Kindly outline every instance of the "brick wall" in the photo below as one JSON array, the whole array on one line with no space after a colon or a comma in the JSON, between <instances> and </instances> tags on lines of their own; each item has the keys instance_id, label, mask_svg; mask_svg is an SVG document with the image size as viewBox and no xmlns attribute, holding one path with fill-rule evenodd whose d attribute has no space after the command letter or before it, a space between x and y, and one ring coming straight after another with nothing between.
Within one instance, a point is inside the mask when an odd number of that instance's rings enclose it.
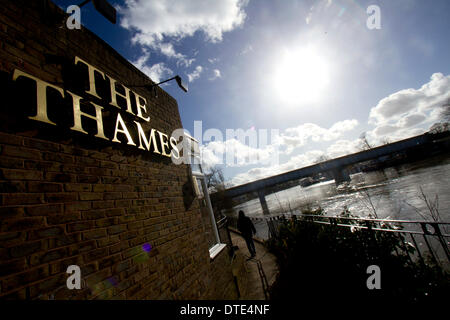
<instances>
[{"instance_id":1,"label":"brick wall","mask_svg":"<svg viewBox=\"0 0 450 320\"><path fill-rule=\"evenodd\" d=\"M36 88L29 83L12 81L12 73L17 69L67 90L78 83L84 85L76 91L86 99L85 90L89 84L80 80L70 66L76 55L125 85L148 83L149 79L89 30L68 30L60 19L55 19L48 12L63 13L50 3L48 11L43 11L42 1L2 0L0 6L0 207L0 299L233 299L237 297L226 249L214 261L210 261L204 229L211 227L202 223L198 200L187 200L182 188L190 183L189 168L185 165L174 165L169 158L128 146L122 134L118 144L95 137L95 126L84 120L88 134L72 131L73 112L67 96L63 99L53 92L48 91L49 111L57 126L29 119L36 111ZM159 88L157 97L142 87L129 88L147 99L149 122L141 122L145 129L154 128L169 135L182 126L176 101ZM70 290L66 288L67 267L74 264L81 267L83 286L81 290ZM120 111L103 102L105 134L111 139L115 116ZM60 58L62 63L48 62L46 55ZM144 243L153 246L149 253L143 249ZM101 87L99 95L106 97ZM134 118L124 119L133 124Z\"/></svg>"}]
</instances>

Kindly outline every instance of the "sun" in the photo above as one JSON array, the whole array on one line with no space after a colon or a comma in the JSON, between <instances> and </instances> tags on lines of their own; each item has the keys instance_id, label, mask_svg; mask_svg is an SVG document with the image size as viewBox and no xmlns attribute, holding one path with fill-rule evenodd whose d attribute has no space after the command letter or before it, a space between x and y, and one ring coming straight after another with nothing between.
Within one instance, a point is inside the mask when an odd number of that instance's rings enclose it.
<instances>
[{"instance_id":1,"label":"sun","mask_svg":"<svg viewBox=\"0 0 450 320\"><path fill-rule=\"evenodd\" d=\"M301 48L293 50L286 50L279 64L276 68L274 82L280 98L285 102L296 105L310 103L319 101L322 96L325 95L325 90L329 80L329 67L325 59L314 48Z\"/></svg>"}]
</instances>

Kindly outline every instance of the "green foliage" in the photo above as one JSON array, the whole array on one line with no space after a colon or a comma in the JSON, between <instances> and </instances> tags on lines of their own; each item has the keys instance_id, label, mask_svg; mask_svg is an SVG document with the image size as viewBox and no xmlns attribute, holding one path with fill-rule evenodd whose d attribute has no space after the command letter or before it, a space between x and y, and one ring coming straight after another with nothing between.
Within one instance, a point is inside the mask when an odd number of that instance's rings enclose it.
<instances>
[{"instance_id":1,"label":"green foliage","mask_svg":"<svg viewBox=\"0 0 450 320\"><path fill-rule=\"evenodd\" d=\"M365 224L369 229L344 227L333 225L312 223L308 217L284 221L280 226L278 236L267 241L268 248L277 258L280 270L279 276L271 291L271 299L276 300L286 300L302 298L311 302L326 301L353 302L362 301L395 303L400 302L420 302L430 299L437 299L447 297L450 288L448 275L437 266L412 261L406 251L412 254L415 248L404 245L400 233L375 231L370 229L375 225ZM366 269L371 265L378 265L381 270L381 290L368 290L366 283L368 276ZM336 224L350 224L348 219L337 219ZM307 214L322 215L322 209L307 212ZM352 216L346 209L341 217Z\"/></svg>"}]
</instances>

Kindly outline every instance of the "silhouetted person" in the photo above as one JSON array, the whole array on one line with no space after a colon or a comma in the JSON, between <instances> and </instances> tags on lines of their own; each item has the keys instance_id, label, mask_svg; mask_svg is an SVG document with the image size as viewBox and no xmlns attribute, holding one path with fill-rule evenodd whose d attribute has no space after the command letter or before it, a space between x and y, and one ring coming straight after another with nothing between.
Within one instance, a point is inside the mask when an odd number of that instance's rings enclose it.
<instances>
[{"instance_id":1,"label":"silhouetted person","mask_svg":"<svg viewBox=\"0 0 450 320\"><path fill-rule=\"evenodd\" d=\"M240 209L239 213L237 225L238 230L240 231L246 242L249 251L252 259L256 254L256 251L255 246L253 240L253 234L256 234L256 230L252 222L249 218L245 216L244 212Z\"/></svg>"}]
</instances>

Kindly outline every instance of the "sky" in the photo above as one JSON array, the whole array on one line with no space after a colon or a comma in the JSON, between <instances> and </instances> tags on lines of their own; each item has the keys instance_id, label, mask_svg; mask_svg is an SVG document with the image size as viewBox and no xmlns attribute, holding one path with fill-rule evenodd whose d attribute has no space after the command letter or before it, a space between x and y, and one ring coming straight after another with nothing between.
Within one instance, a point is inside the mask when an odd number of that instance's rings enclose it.
<instances>
[{"instance_id":1,"label":"sky","mask_svg":"<svg viewBox=\"0 0 450 320\"><path fill-rule=\"evenodd\" d=\"M113 25L95 10L91 2L81 9L81 23L104 40L123 56L156 82L180 75L190 88L186 94L172 81L162 87L177 100L183 127L201 143L203 166L207 169L214 166L222 168L228 185L237 185L309 165L322 159L340 156L361 150L363 136L373 146L425 133L434 123L446 121L441 114L450 98L450 18L450 0L398 0L301 0L109 0L117 11L117 23ZM53 1L65 10L69 5L76 4L73 0Z\"/></svg>"}]
</instances>

